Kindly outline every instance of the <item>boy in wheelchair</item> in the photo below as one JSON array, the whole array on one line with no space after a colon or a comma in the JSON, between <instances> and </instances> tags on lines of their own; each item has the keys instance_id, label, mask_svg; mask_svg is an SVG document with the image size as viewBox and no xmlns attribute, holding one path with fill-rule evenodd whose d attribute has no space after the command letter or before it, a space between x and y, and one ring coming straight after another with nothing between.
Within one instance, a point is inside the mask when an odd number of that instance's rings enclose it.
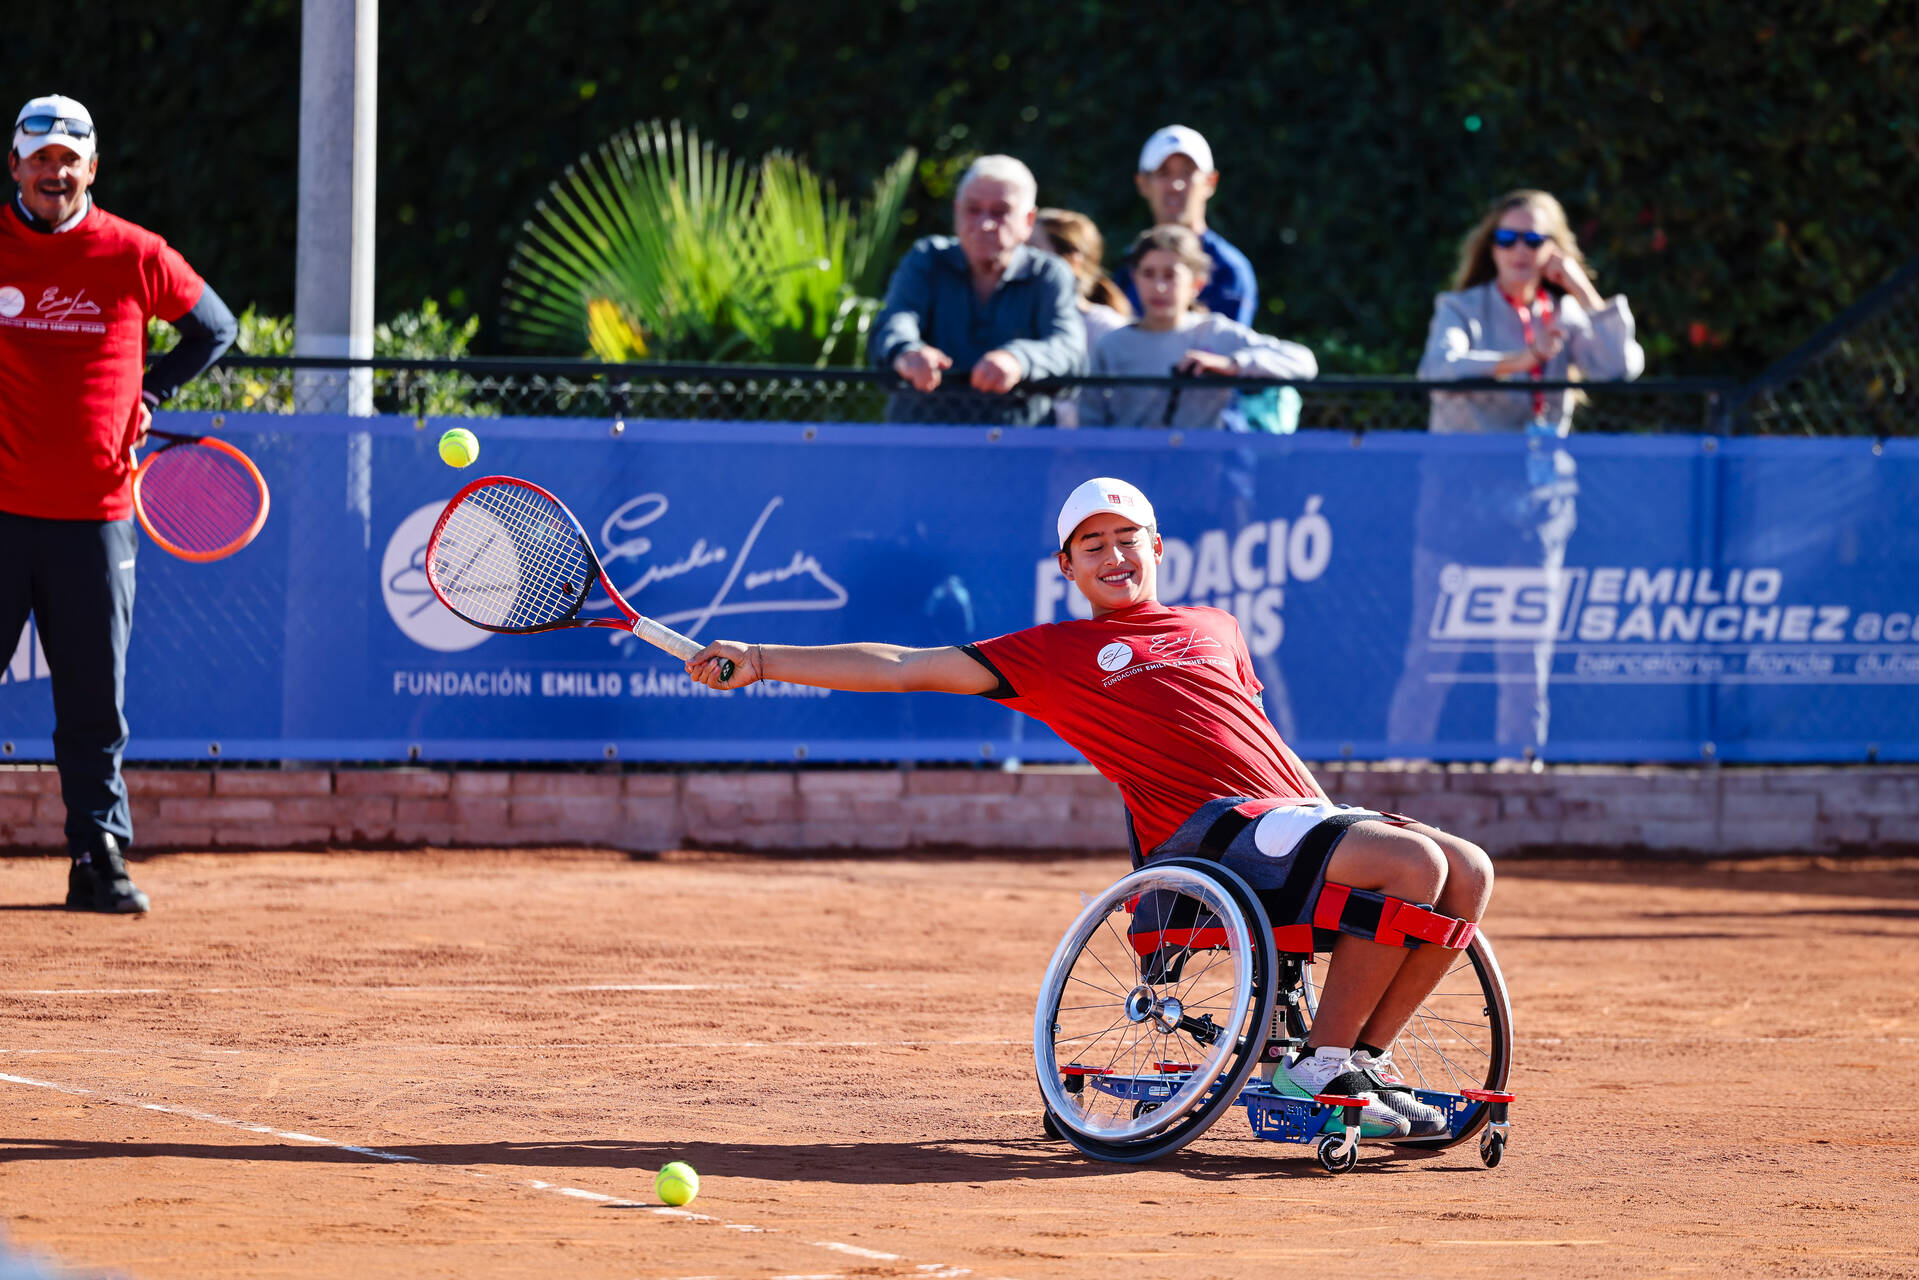
<instances>
[{"instance_id":1,"label":"boy in wheelchair","mask_svg":"<svg viewBox=\"0 0 1919 1280\"><path fill-rule=\"evenodd\" d=\"M974 644L923 650L875 643L788 647L715 640L685 665L691 677L714 689L736 689L765 678L848 691L938 691L991 697L1048 725L1119 788L1128 810L1136 859L1197 854L1225 863L1257 890L1277 931L1304 925L1339 929L1306 1044L1272 1081L1283 1093L1361 1095L1369 1135L1417 1136L1444 1128L1444 1117L1404 1088L1388 1050L1469 940L1489 901L1494 873L1486 853L1470 842L1404 816L1334 804L1265 716L1250 655L1234 616L1206 606L1165 606L1157 600L1157 570L1164 552L1150 501L1125 481L1102 477L1086 481L1068 496L1057 519L1059 570L1091 601L1093 617L1045 624ZM733 680L721 681L722 659L734 663Z\"/></svg>"}]
</instances>

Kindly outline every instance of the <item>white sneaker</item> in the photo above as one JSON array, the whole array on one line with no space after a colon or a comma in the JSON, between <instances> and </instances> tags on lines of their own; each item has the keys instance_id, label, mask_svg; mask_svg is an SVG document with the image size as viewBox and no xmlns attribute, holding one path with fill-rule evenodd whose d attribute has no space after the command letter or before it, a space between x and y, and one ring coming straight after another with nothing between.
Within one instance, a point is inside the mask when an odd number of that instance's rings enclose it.
<instances>
[{"instance_id":1,"label":"white sneaker","mask_svg":"<svg viewBox=\"0 0 1919 1280\"><path fill-rule=\"evenodd\" d=\"M1406 1137L1410 1131L1409 1121L1404 1115L1384 1105L1371 1082L1364 1076L1348 1051L1322 1049L1311 1055L1296 1058L1275 1074L1272 1084L1276 1090L1290 1096L1307 1097L1328 1093L1362 1097L1366 1102L1361 1114L1361 1135L1368 1138ZM1343 1122L1336 1112L1329 1120L1329 1128L1337 1128Z\"/></svg>"},{"instance_id":2,"label":"white sneaker","mask_svg":"<svg viewBox=\"0 0 1919 1280\"><path fill-rule=\"evenodd\" d=\"M1352 1056L1352 1062L1357 1069L1368 1074L1382 1086L1375 1092L1382 1105L1404 1117L1409 1124L1411 1136L1431 1136L1445 1132L1449 1128L1446 1113L1419 1100L1394 1066L1390 1049L1376 1056L1359 1049Z\"/></svg>"}]
</instances>

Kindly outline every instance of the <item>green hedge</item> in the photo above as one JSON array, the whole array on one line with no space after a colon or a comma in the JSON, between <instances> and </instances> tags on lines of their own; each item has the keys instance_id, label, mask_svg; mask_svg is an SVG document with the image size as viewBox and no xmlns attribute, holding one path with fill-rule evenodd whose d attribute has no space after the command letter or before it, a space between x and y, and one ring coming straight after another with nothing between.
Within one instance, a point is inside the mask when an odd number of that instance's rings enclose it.
<instances>
[{"instance_id":1,"label":"green hedge","mask_svg":"<svg viewBox=\"0 0 1919 1280\"><path fill-rule=\"evenodd\" d=\"M498 351L499 288L517 230L550 179L617 129L640 119L678 117L749 158L783 146L853 190L909 144L924 155L907 232L944 229L953 174L980 150L1008 150L1033 164L1046 202L1084 209L1122 243L1144 212L1130 186L1138 145L1155 125L1184 120L1211 138L1224 176L1214 224L1253 258L1268 305L1266 328L1325 346L1330 368L1410 370L1458 239L1488 197L1512 185L1544 185L1564 198L1607 288L1628 292L1657 373L1754 372L1916 253L1912 213L1919 199L1919 25L1908 1L1774 4L1763 18L1736 0L1590 0L1280 7L1230 0L1163 11L1084 0L1048 6L828 0L805 6L718 0L679 7L590 0L474 3L382 6L377 309L390 314L431 295L484 321L477 347ZM189 6L83 6L89 37L77 41L72 10L32 5L8 17L15 98L56 88L87 100L103 129L101 203L167 234L233 303L291 310L298 98L299 6L289 0L200 0Z\"/></svg>"}]
</instances>

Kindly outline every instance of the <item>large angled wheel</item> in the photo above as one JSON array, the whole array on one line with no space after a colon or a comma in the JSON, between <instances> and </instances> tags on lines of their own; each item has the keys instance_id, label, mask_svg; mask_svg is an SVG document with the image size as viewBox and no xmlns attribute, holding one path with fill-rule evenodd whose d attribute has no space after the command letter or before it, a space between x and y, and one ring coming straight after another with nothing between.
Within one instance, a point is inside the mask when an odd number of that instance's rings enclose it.
<instances>
[{"instance_id":1,"label":"large angled wheel","mask_svg":"<svg viewBox=\"0 0 1919 1280\"><path fill-rule=\"evenodd\" d=\"M1489 941L1482 932L1456 958L1429 998L1420 1005L1407 1027L1391 1047L1393 1062L1405 1082L1418 1089L1457 1094L1466 1088L1505 1090L1512 1060L1512 1019L1506 986ZM1400 1139L1396 1145L1435 1148L1449 1147L1475 1136L1489 1119L1489 1107L1479 1103L1453 1132L1429 1138ZM1305 1003L1309 1011L1317 1009L1319 982L1326 972L1327 956L1322 952L1305 971Z\"/></svg>"},{"instance_id":2,"label":"large angled wheel","mask_svg":"<svg viewBox=\"0 0 1919 1280\"><path fill-rule=\"evenodd\" d=\"M1176 1151L1197 1137L1235 1101L1258 1062L1272 1008L1275 959L1270 928L1257 898L1240 877L1219 864L1197 859L1165 859L1141 867L1092 899L1061 941L1042 981L1033 1023L1037 1078L1050 1122L1075 1148L1096 1159L1137 1164Z\"/></svg>"}]
</instances>

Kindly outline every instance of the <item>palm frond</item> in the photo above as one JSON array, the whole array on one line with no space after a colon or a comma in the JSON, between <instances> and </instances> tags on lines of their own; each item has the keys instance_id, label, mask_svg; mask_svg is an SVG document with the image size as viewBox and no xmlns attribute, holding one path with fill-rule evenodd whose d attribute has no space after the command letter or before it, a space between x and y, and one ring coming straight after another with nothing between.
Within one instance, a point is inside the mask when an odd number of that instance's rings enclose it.
<instances>
[{"instance_id":1,"label":"palm frond","mask_svg":"<svg viewBox=\"0 0 1919 1280\"><path fill-rule=\"evenodd\" d=\"M835 361L860 358L871 298L887 266L915 156L910 149L883 174L857 214L827 184L789 153L775 152L756 165L742 164L678 123L655 121L620 132L553 182L525 225L508 267L504 305L507 331L523 346L593 353L604 359Z\"/></svg>"}]
</instances>

